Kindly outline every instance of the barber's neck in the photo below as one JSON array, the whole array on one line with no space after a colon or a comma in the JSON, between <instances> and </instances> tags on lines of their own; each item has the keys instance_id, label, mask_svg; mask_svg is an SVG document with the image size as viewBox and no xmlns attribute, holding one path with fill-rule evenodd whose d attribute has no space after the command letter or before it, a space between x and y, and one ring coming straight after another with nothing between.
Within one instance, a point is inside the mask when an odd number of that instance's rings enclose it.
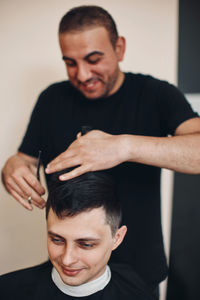
<instances>
[{"instance_id":1,"label":"barber's neck","mask_svg":"<svg viewBox=\"0 0 200 300\"><path fill-rule=\"evenodd\" d=\"M119 69L119 72L118 77L115 84L114 88L112 90L111 94L108 95L110 96L115 93L119 90L123 83L125 78L125 74Z\"/></svg>"}]
</instances>

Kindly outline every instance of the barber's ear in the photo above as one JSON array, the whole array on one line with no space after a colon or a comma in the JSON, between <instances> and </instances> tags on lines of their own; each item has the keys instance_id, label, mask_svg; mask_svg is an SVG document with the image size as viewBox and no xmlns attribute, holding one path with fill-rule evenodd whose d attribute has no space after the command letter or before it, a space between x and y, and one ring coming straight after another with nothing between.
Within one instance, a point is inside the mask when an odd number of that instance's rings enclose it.
<instances>
[{"instance_id":1,"label":"barber's ear","mask_svg":"<svg viewBox=\"0 0 200 300\"><path fill-rule=\"evenodd\" d=\"M117 40L115 49L117 57L119 62L123 60L126 46L126 41L124 37L120 36Z\"/></svg>"},{"instance_id":2,"label":"barber's ear","mask_svg":"<svg viewBox=\"0 0 200 300\"><path fill-rule=\"evenodd\" d=\"M124 225L120 227L117 231L113 239L114 239L113 247L112 250L115 250L122 242L125 236L127 231L127 227Z\"/></svg>"}]
</instances>

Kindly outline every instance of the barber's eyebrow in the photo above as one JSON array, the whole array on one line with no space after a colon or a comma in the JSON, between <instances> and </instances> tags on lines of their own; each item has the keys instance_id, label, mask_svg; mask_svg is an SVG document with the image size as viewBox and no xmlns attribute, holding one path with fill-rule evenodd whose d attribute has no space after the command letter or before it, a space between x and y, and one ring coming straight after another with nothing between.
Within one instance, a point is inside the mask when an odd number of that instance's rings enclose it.
<instances>
[{"instance_id":1,"label":"barber's eyebrow","mask_svg":"<svg viewBox=\"0 0 200 300\"><path fill-rule=\"evenodd\" d=\"M62 59L65 60L70 60L74 61L75 60L71 58L66 56L62 56Z\"/></svg>"},{"instance_id":2,"label":"barber's eyebrow","mask_svg":"<svg viewBox=\"0 0 200 300\"><path fill-rule=\"evenodd\" d=\"M90 53L85 56L84 59L87 59L94 55L98 55L102 56L105 54L103 52L99 51L94 51Z\"/></svg>"},{"instance_id":3,"label":"barber's eyebrow","mask_svg":"<svg viewBox=\"0 0 200 300\"><path fill-rule=\"evenodd\" d=\"M103 52L99 51L94 51L90 53L85 56L84 59L86 59L86 60L92 56L94 55L98 55L102 56L105 54ZM62 59L65 60L69 60L74 61L74 59L66 56L63 56Z\"/></svg>"}]
</instances>

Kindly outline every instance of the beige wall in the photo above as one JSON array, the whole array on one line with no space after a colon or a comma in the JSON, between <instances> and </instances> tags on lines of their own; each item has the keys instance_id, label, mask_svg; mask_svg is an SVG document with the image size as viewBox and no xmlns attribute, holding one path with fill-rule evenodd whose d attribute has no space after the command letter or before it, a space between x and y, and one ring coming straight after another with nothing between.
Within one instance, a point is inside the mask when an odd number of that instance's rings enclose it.
<instances>
[{"instance_id":1,"label":"beige wall","mask_svg":"<svg viewBox=\"0 0 200 300\"><path fill-rule=\"evenodd\" d=\"M6 159L15 152L24 132L31 111L39 92L52 82L58 81L66 78L64 66L62 62L57 41L57 28L59 20L66 11L73 6L84 4L95 4L100 5L109 10L118 24L119 33L127 38L127 50L124 62L121 65L122 69L128 71L148 73L174 83L176 82L177 51L177 0L162 1L158 0L95 0L91 1L65 0L37 0L33 1L29 0L5 0L0 2L1 54L0 58L1 72L1 104L0 117L1 123L0 132L1 140L0 163L2 167ZM44 212L35 208L33 212L29 212L16 203L6 192L1 184L0 197L0 234L1 238L0 257L0 274L9 271L41 262L47 257L45 246L45 231ZM165 182L165 199L170 198L171 191ZM170 183L167 174L165 181Z\"/></svg>"}]
</instances>

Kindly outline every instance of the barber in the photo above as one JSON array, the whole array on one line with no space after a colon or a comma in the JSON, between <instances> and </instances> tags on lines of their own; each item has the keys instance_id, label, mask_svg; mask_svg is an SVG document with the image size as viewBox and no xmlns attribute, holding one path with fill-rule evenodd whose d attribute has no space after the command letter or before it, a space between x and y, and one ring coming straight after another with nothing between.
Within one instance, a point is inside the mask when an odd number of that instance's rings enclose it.
<instances>
[{"instance_id":1,"label":"barber","mask_svg":"<svg viewBox=\"0 0 200 300\"><path fill-rule=\"evenodd\" d=\"M42 150L42 160L46 172L47 182L49 174L69 167L75 167L74 170L61 176L59 180L67 180L87 172L104 169L109 169L118 183L118 194L122 203L123 217L129 229L126 240L113 255L113 260L129 262L148 284L155 287L167 276L167 268L162 237L160 210L160 169L165 168L185 173L196 174L200 173L200 119L177 88L168 83L146 75L121 72L119 62L123 60L125 49L125 39L118 35L117 29L113 19L106 11L99 7L93 6L83 6L71 10L62 18L59 28L59 41L63 59L66 66L69 81L53 84L42 92L34 109L25 135L18 152L7 161L2 172L3 181L8 192L21 204L27 209L32 210L34 205L42 208L46 205L43 196L45 189L36 178L36 171L38 151ZM91 125L93 130L82 136L80 132L81 125Z\"/></svg>"}]
</instances>

